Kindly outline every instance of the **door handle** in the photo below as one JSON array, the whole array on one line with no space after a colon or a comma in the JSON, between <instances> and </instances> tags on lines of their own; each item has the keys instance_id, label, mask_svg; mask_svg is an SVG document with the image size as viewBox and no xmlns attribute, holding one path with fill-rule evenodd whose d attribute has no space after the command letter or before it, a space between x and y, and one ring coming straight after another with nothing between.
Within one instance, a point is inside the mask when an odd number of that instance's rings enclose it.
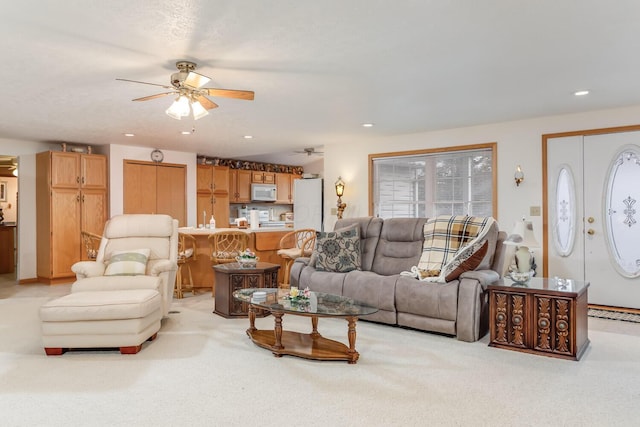
<instances>
[{"instance_id":1,"label":"door handle","mask_svg":"<svg viewBox=\"0 0 640 427\"><path fill-rule=\"evenodd\" d=\"M592 217L588 217L587 222L590 223L594 223L595 219Z\"/></svg>"},{"instance_id":2,"label":"door handle","mask_svg":"<svg viewBox=\"0 0 640 427\"><path fill-rule=\"evenodd\" d=\"M594 235L595 233L596 232L592 229L588 229L587 232L588 235Z\"/></svg>"}]
</instances>

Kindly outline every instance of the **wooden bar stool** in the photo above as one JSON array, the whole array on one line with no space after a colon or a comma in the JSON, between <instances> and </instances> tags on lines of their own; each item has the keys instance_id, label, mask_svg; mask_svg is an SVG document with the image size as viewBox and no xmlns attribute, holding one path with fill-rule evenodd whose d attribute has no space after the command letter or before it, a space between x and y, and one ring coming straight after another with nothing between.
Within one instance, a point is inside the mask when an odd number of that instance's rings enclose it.
<instances>
[{"instance_id":1,"label":"wooden bar stool","mask_svg":"<svg viewBox=\"0 0 640 427\"><path fill-rule=\"evenodd\" d=\"M316 229L299 229L288 233L283 236L280 241L277 253L284 261L284 272L283 285L288 286L290 283L290 268L296 258L312 256L311 255L313 251L316 239Z\"/></svg>"},{"instance_id":2,"label":"wooden bar stool","mask_svg":"<svg viewBox=\"0 0 640 427\"><path fill-rule=\"evenodd\" d=\"M102 236L92 233L85 231L81 231L81 235L83 243L84 244L87 257L88 260L95 260L99 249L102 238Z\"/></svg>"},{"instance_id":3,"label":"wooden bar stool","mask_svg":"<svg viewBox=\"0 0 640 427\"><path fill-rule=\"evenodd\" d=\"M187 234L179 233L178 238L178 254L177 263L178 267L176 277L174 293L177 298L182 299L184 292L190 292L195 296L195 290L190 265L190 263L196 261L197 257L196 250L196 240L194 236ZM186 267L186 278L184 275Z\"/></svg>"}]
</instances>

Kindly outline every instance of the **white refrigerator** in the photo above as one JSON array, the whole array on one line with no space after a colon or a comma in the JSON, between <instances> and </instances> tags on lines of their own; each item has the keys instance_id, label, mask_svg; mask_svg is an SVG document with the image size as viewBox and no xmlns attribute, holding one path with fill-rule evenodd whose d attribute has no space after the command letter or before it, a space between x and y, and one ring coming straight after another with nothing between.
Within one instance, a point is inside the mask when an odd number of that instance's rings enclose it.
<instances>
[{"instance_id":1,"label":"white refrigerator","mask_svg":"<svg viewBox=\"0 0 640 427\"><path fill-rule=\"evenodd\" d=\"M298 179L294 181L294 229L312 228L318 231L323 231L323 179L318 178L312 179Z\"/></svg>"}]
</instances>

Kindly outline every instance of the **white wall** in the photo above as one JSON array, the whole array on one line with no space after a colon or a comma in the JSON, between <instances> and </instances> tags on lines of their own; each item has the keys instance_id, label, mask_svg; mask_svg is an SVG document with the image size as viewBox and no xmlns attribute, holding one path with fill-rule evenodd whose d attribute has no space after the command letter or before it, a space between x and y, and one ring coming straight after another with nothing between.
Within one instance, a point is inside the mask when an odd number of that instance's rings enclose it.
<instances>
[{"instance_id":1,"label":"white wall","mask_svg":"<svg viewBox=\"0 0 640 427\"><path fill-rule=\"evenodd\" d=\"M123 160L128 160L151 161L150 156L152 149L146 147L128 146L111 144L108 148L107 154L109 159L110 216L118 215L123 213ZM164 156L164 163L183 164L187 165L187 186L186 190L187 198L187 226L197 226L196 219L196 196L197 154L177 151L163 150Z\"/></svg>"},{"instance_id":2,"label":"white wall","mask_svg":"<svg viewBox=\"0 0 640 427\"><path fill-rule=\"evenodd\" d=\"M640 124L640 106L606 110L569 115L555 116L478 126L412 134L380 137L361 143L347 144L326 142L324 146L325 206L325 230L332 230L336 220L336 215L330 215L331 208L335 208L336 198L333 184L339 175L346 183L343 201L348 204L343 217L356 217L369 215L368 185L368 154L493 142L497 142L498 198L498 211L496 216L502 230L510 231L515 221L523 216L532 219L536 237L542 243L542 217L529 217L530 206L542 206L542 134ZM522 167L526 180L517 188L513 178L515 168L519 163ZM541 269L542 257L538 255L538 265Z\"/></svg>"}]
</instances>

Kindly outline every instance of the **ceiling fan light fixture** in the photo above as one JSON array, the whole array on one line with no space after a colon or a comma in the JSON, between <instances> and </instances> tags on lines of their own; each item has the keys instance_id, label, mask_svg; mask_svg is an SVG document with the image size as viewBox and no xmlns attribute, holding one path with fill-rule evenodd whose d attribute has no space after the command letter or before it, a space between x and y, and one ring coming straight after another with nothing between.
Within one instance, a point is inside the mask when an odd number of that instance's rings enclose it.
<instances>
[{"instance_id":1,"label":"ceiling fan light fixture","mask_svg":"<svg viewBox=\"0 0 640 427\"><path fill-rule=\"evenodd\" d=\"M185 95L180 95L172 104L166 111L166 114L171 117L178 120L189 115L190 111L189 99Z\"/></svg>"},{"instance_id":2,"label":"ceiling fan light fixture","mask_svg":"<svg viewBox=\"0 0 640 427\"><path fill-rule=\"evenodd\" d=\"M197 120L209 114L207 110L204 108L200 102L196 100L191 103L194 119Z\"/></svg>"},{"instance_id":3,"label":"ceiling fan light fixture","mask_svg":"<svg viewBox=\"0 0 640 427\"><path fill-rule=\"evenodd\" d=\"M181 120L181 115L177 113L173 107L175 103L165 111L165 113L170 117L177 120Z\"/></svg>"}]
</instances>

